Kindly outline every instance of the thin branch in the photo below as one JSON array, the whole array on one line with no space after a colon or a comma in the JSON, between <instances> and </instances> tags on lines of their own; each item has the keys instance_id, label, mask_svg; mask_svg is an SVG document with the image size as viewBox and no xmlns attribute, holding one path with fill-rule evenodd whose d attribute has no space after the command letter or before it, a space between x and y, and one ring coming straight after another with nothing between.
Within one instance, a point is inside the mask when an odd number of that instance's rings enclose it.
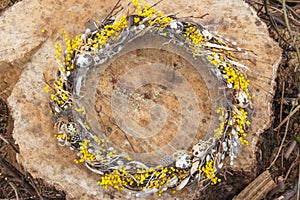
<instances>
[{"instance_id":1,"label":"thin branch","mask_svg":"<svg viewBox=\"0 0 300 200\"><path fill-rule=\"evenodd\" d=\"M40 188L37 187L31 175L32 174L30 174L26 172L27 173L26 177L29 177L26 179L28 179L30 184L34 189L38 197L42 200L43 198L40 191Z\"/></svg>"},{"instance_id":2,"label":"thin branch","mask_svg":"<svg viewBox=\"0 0 300 200\"><path fill-rule=\"evenodd\" d=\"M151 8L155 7L157 5L163 1L164 0L159 0L159 1L155 3L152 5L151 4Z\"/></svg>"},{"instance_id":3,"label":"thin branch","mask_svg":"<svg viewBox=\"0 0 300 200\"><path fill-rule=\"evenodd\" d=\"M0 134L0 139L10 146L11 146L13 150L17 153L19 153L19 151L17 147L13 144L11 143L7 140Z\"/></svg>"},{"instance_id":4,"label":"thin branch","mask_svg":"<svg viewBox=\"0 0 300 200\"><path fill-rule=\"evenodd\" d=\"M288 121L290 117L291 117L300 109L300 105L299 105L291 112L290 112L288 116L275 128L274 127L274 131L277 131L284 123Z\"/></svg>"},{"instance_id":5,"label":"thin branch","mask_svg":"<svg viewBox=\"0 0 300 200\"><path fill-rule=\"evenodd\" d=\"M18 190L14 184L8 181L8 183L13 189L15 193L16 199L17 200L19 200L19 194Z\"/></svg>"},{"instance_id":6,"label":"thin branch","mask_svg":"<svg viewBox=\"0 0 300 200\"><path fill-rule=\"evenodd\" d=\"M295 148L297 144L296 140L293 140L291 144L289 146L287 150L284 155L284 158L287 159L288 159L290 155L293 151Z\"/></svg>"},{"instance_id":7,"label":"thin branch","mask_svg":"<svg viewBox=\"0 0 300 200\"><path fill-rule=\"evenodd\" d=\"M267 169L270 169L275 163L278 158L281 151L283 147L283 145L285 141L287 134L289 125L289 121L290 117L289 118L290 114L287 118L287 122L285 131L284 136L282 140L278 151L274 159Z\"/></svg>"},{"instance_id":8,"label":"thin branch","mask_svg":"<svg viewBox=\"0 0 300 200\"><path fill-rule=\"evenodd\" d=\"M270 6L271 8L280 13L283 14L282 8L281 7L279 8L272 6ZM294 18L290 17L288 18L294 22L294 23L299 24L300 24L300 21ZM288 10L292 12L295 12L293 9L287 6L286 5L287 9ZM281 4L283 3L281 1L277 1ZM284 24L283 24L285 27L285 24L283 21Z\"/></svg>"},{"instance_id":9,"label":"thin branch","mask_svg":"<svg viewBox=\"0 0 300 200\"><path fill-rule=\"evenodd\" d=\"M270 21L271 26L272 26L275 31L280 38L281 39L287 44L289 44L289 42L282 36L281 35L278 30L277 25L274 21L273 17L271 16L268 10L267 1L268 0L264 0L264 4L265 12L268 17Z\"/></svg>"},{"instance_id":10,"label":"thin branch","mask_svg":"<svg viewBox=\"0 0 300 200\"><path fill-rule=\"evenodd\" d=\"M25 188L29 191L30 194L35 195L35 191L33 187L25 180L24 181L23 174L21 173L13 166L4 159L0 157L0 166L1 166L12 174L14 178L16 178L24 187Z\"/></svg>"},{"instance_id":11,"label":"thin branch","mask_svg":"<svg viewBox=\"0 0 300 200\"><path fill-rule=\"evenodd\" d=\"M122 0L118 0L115 4L111 11L109 12L102 22L102 25L106 23L107 20L111 18L114 11L120 7L120 1Z\"/></svg>"},{"instance_id":12,"label":"thin branch","mask_svg":"<svg viewBox=\"0 0 300 200\"><path fill-rule=\"evenodd\" d=\"M285 182L286 181L290 173L293 168L300 164L300 160L295 159L295 160L291 165L288 170L284 178Z\"/></svg>"},{"instance_id":13,"label":"thin branch","mask_svg":"<svg viewBox=\"0 0 300 200\"><path fill-rule=\"evenodd\" d=\"M297 38L296 40L292 32L289 22L288 15L287 17L286 1L284 0L282 2L282 6L284 17L284 21L285 19L286 26L288 30L290 37L291 38L297 54L298 62L298 66L295 67L294 72L296 72L298 68L299 65L300 67L300 53L299 48L297 42Z\"/></svg>"},{"instance_id":14,"label":"thin branch","mask_svg":"<svg viewBox=\"0 0 300 200\"><path fill-rule=\"evenodd\" d=\"M284 96L285 86L285 82L283 82L282 88L282 92L280 104L280 119L279 119L281 123L282 119L282 112L283 108Z\"/></svg>"},{"instance_id":15,"label":"thin branch","mask_svg":"<svg viewBox=\"0 0 300 200\"><path fill-rule=\"evenodd\" d=\"M0 133L0 139L6 143L6 144L10 145L10 144Z\"/></svg>"},{"instance_id":16,"label":"thin branch","mask_svg":"<svg viewBox=\"0 0 300 200\"><path fill-rule=\"evenodd\" d=\"M297 17L300 21L300 17L297 12L294 11L290 6L286 5L287 8L290 12L291 10L291 13L295 16L293 17ZM282 1L280 0L276 0L278 3L282 4Z\"/></svg>"}]
</instances>

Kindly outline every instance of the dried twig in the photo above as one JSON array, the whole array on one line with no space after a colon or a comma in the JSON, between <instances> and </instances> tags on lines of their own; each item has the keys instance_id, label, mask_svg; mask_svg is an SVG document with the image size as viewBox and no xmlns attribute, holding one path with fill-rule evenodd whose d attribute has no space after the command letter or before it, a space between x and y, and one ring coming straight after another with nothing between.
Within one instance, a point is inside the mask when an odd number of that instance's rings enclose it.
<instances>
[{"instance_id":1,"label":"dried twig","mask_svg":"<svg viewBox=\"0 0 300 200\"><path fill-rule=\"evenodd\" d=\"M288 121L290 117L291 117L300 109L300 105L298 105L294 110L290 112L288 116L275 128L274 127L274 131L276 131L284 124Z\"/></svg>"},{"instance_id":2,"label":"dried twig","mask_svg":"<svg viewBox=\"0 0 300 200\"><path fill-rule=\"evenodd\" d=\"M120 0L118 0L115 4L113 8L112 9L103 20L102 23L102 25L106 23L106 21L110 19L112 16L114 11L120 7Z\"/></svg>"},{"instance_id":3,"label":"dried twig","mask_svg":"<svg viewBox=\"0 0 300 200\"><path fill-rule=\"evenodd\" d=\"M300 20L300 17L297 12L293 11L295 10L290 7L291 6L286 5L287 9L292 13L292 15ZM282 1L280 0L275 0L279 3L282 4ZM285 2L291 2L289 1L285 0L287 1Z\"/></svg>"},{"instance_id":4,"label":"dried twig","mask_svg":"<svg viewBox=\"0 0 300 200\"><path fill-rule=\"evenodd\" d=\"M13 150L17 153L19 153L19 151L17 147L13 144L11 143L7 140L0 134L0 139L10 146L11 146Z\"/></svg>"},{"instance_id":5,"label":"dried twig","mask_svg":"<svg viewBox=\"0 0 300 200\"><path fill-rule=\"evenodd\" d=\"M31 174L30 174L26 172L26 175L27 179L32 187L33 187L37 195L40 199L43 199L42 194L41 196L40 188L37 187L35 183L33 178L32 178Z\"/></svg>"},{"instance_id":6,"label":"dried twig","mask_svg":"<svg viewBox=\"0 0 300 200\"><path fill-rule=\"evenodd\" d=\"M0 133L0 139L7 144L10 145L10 144Z\"/></svg>"},{"instance_id":7,"label":"dried twig","mask_svg":"<svg viewBox=\"0 0 300 200\"><path fill-rule=\"evenodd\" d=\"M15 185L11 182L8 181L8 183L13 189L15 193L16 199L19 200L19 194L18 190Z\"/></svg>"},{"instance_id":8,"label":"dried twig","mask_svg":"<svg viewBox=\"0 0 300 200\"><path fill-rule=\"evenodd\" d=\"M21 184L22 182L22 184L31 195L35 196L36 192L34 188L25 180L24 181L23 175L24 174L22 174L13 166L4 159L0 157L0 166L1 166L12 174L14 178L16 178ZM43 199L41 196L40 199Z\"/></svg>"},{"instance_id":9,"label":"dried twig","mask_svg":"<svg viewBox=\"0 0 300 200\"><path fill-rule=\"evenodd\" d=\"M289 42L282 36L281 35L279 32L277 25L274 20L274 19L270 14L268 10L267 1L268 0L264 0L264 4L265 12L269 19L270 23L270 24L273 28L279 37L281 39L287 44L289 44Z\"/></svg>"},{"instance_id":10,"label":"dried twig","mask_svg":"<svg viewBox=\"0 0 300 200\"><path fill-rule=\"evenodd\" d=\"M286 117L287 121L287 122L285 130L284 136L282 140L278 151L274 159L267 169L270 169L275 163L278 158L279 155L283 147L283 145L285 141L287 135L289 124L290 115L288 115L287 119Z\"/></svg>"},{"instance_id":11,"label":"dried twig","mask_svg":"<svg viewBox=\"0 0 300 200\"><path fill-rule=\"evenodd\" d=\"M296 147L297 143L294 139L291 144L290 143L289 147L285 153L284 156L285 159L288 159L290 155L294 149Z\"/></svg>"},{"instance_id":12,"label":"dried twig","mask_svg":"<svg viewBox=\"0 0 300 200\"><path fill-rule=\"evenodd\" d=\"M289 10L292 14L292 16L297 18L297 19L290 17L290 18L294 23L298 24L300 23L299 19L300 21L299 15L290 7L286 5L288 11ZM283 10L282 12L281 8L273 7L275 6L270 6L271 8L280 13L283 14ZM276 1L281 4L282 4L282 1L278 0ZM285 24L283 21L283 26L285 26Z\"/></svg>"},{"instance_id":13,"label":"dried twig","mask_svg":"<svg viewBox=\"0 0 300 200\"><path fill-rule=\"evenodd\" d=\"M285 19L286 26L288 30L290 37L291 38L297 54L298 62L298 66L295 66L294 72L296 72L298 68L298 67L300 64L300 53L299 48L297 43L297 39L295 38L293 34L289 23L289 19L287 15L286 5L286 1L284 0L282 2L282 6L284 17L284 21Z\"/></svg>"},{"instance_id":14,"label":"dried twig","mask_svg":"<svg viewBox=\"0 0 300 200\"><path fill-rule=\"evenodd\" d=\"M152 5L151 4L151 8L154 7L163 1L164 0L160 0L158 1Z\"/></svg>"},{"instance_id":15,"label":"dried twig","mask_svg":"<svg viewBox=\"0 0 300 200\"><path fill-rule=\"evenodd\" d=\"M283 82L282 88L282 92L280 104L280 116L279 119L281 123L282 120L282 113L284 100L284 96L285 86L285 82Z\"/></svg>"},{"instance_id":16,"label":"dried twig","mask_svg":"<svg viewBox=\"0 0 300 200\"><path fill-rule=\"evenodd\" d=\"M288 170L284 178L284 180L288 180L287 179L290 173L293 168L300 164L300 160L298 159L296 159L291 165Z\"/></svg>"}]
</instances>

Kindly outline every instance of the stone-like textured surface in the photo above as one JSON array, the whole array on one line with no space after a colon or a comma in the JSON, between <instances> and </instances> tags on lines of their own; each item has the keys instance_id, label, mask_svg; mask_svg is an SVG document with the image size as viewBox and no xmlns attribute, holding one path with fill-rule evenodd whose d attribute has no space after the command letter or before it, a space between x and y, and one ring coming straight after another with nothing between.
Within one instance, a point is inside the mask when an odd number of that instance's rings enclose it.
<instances>
[{"instance_id":1,"label":"stone-like textured surface","mask_svg":"<svg viewBox=\"0 0 300 200\"><path fill-rule=\"evenodd\" d=\"M45 85L43 73L50 79L55 75L56 65L53 58L54 50L53 46L56 41L61 40L58 33L61 27L72 35L83 31L85 22L95 16L102 18L112 8L114 3L110 1L74 0L65 1L61 0L33 0L29 1L25 0L16 4L0 17L0 62L9 63L23 71L10 97L9 102L15 122L14 137L20 148L19 160L33 176L41 178L65 190L69 198L84 199L107 198L96 184L97 176L89 172L81 165L75 165L73 161L75 157L74 153L68 149L57 145L52 136L54 131L49 120L50 116L48 105L48 99L43 89ZM250 134L248 138L250 142L248 146L242 150L241 155L235 162L234 169L249 172L255 169L255 157L256 143L260 133L269 126L271 113L271 102L277 66L280 59L280 50L268 36L267 29L241 0L230 0L220 1L216 0L190 1L179 0L175 1L165 0L156 6L161 11L172 14L179 13L178 17L199 16L209 13L204 19L194 19L205 25L209 25L211 30L217 31L221 35L237 42L240 47L249 50L249 56L241 61L251 68L247 73L251 81L251 86L256 97L254 102L255 110ZM42 33L40 29L45 29L47 33ZM150 4L157 1L150 0Z\"/></svg>"},{"instance_id":2,"label":"stone-like textured surface","mask_svg":"<svg viewBox=\"0 0 300 200\"><path fill-rule=\"evenodd\" d=\"M84 87L87 90L83 93L90 93L86 99L96 99L95 107L101 107L101 111L98 115L99 124L106 132L107 137L119 148L123 151L130 153L132 157L147 163L157 164L169 157L177 150L186 149L201 139L207 138L208 133L213 130L210 126L214 121L211 115L213 111L207 85L198 72L187 60L180 56L165 50L151 49L137 49L139 50L129 52L119 57L106 68L104 74L93 72L97 77L88 76L88 80ZM101 91L100 95L95 98L91 88L99 81L99 85L96 90ZM114 119L118 123L118 126L112 123L110 119ZM145 40L142 40L142 47L147 46ZM178 51L177 45L172 47ZM118 80L118 84L114 84L114 80ZM136 49L138 41L134 42ZM129 91L135 91L131 96ZM101 74L100 78L96 74ZM212 76L212 81L216 78ZM173 70L176 65L176 71ZM206 68L206 64L202 67ZM122 96L120 100L118 96ZM153 38L151 42L153 45Z\"/></svg>"}]
</instances>

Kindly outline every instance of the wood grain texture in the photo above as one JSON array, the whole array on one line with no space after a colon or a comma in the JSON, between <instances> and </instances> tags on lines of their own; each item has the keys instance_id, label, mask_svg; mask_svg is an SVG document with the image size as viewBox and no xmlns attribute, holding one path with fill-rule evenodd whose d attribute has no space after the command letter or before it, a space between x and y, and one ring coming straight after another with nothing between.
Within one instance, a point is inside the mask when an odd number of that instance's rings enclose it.
<instances>
[{"instance_id":1,"label":"wood grain texture","mask_svg":"<svg viewBox=\"0 0 300 200\"><path fill-rule=\"evenodd\" d=\"M277 186L277 185L271 176L270 172L268 170L266 171L265 171L261 174L244 189L240 194L233 198L233 200L260 200L264 198L268 193L269 192Z\"/></svg>"}]
</instances>

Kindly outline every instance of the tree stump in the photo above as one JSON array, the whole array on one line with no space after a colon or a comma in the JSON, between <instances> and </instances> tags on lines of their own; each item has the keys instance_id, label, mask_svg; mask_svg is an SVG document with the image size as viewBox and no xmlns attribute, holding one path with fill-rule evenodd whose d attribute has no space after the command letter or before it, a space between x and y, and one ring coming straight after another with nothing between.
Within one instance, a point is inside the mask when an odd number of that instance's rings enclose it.
<instances>
[{"instance_id":1,"label":"tree stump","mask_svg":"<svg viewBox=\"0 0 300 200\"><path fill-rule=\"evenodd\" d=\"M112 8L115 3L110 1L72 0L68 1L50 0L39 1L33 0L19 2L9 9L0 17L1 24L0 40L2 44L0 48L0 63L7 63L22 72L8 100L14 120L14 128L13 135L20 148L19 160L34 177L42 178L64 190L70 199L110 198L97 184L98 176L90 172L83 166L74 164L75 153L66 148L58 146L53 136L54 132L53 125L50 121L51 114L49 112L48 97L44 90L45 83L44 74L47 81L51 81L55 76L57 68L54 58L54 43L62 40L58 32L62 27L73 36L85 30L85 25L88 20L97 17L100 21ZM212 113L214 109L211 103L211 91L204 83L203 77L195 72L188 61L169 52L150 49L130 52L111 64L106 70L103 76L96 83L96 89L100 91L99 98L95 99L95 105L102 106L103 113L107 115L96 116L97 123L106 130L107 136L120 148L132 154L139 153L150 153L151 158L146 156L142 159L160 162L159 158L172 150L163 148L175 140L171 147L178 149L190 142L190 137L177 138L179 123L178 118L182 104L170 90L161 84L152 83L137 88L129 102L128 118L135 122L131 127L139 127L138 138L133 135L126 135L111 119L119 113L113 113L109 99L113 96L118 94L118 89L122 89L115 80L122 80L122 76L130 71L130 67L138 66L147 68L151 74L156 68L152 67L151 62L159 63L171 68L176 68L179 74L170 74L166 77L160 77L172 83L183 84L184 77L194 92L195 97L188 97L197 100L197 106L191 103L191 110L199 106L201 115L191 123L183 123L191 126L195 123L199 124L199 128L196 133L191 133L194 138L209 138L207 124L214 124L215 120ZM246 172L250 179L256 176L256 159L257 141L261 133L269 127L272 116L271 108L277 67L281 58L280 49L268 35L267 27L246 4L239 0L215 1L185 1L181 0L173 1L164 0L155 7L168 15L178 13L178 17L201 16L208 14L202 19L196 18L192 19L206 26L211 30L235 42L243 49L248 50L248 55L238 54L239 61L251 69L245 72L250 80L250 86L254 95L254 105L255 109L252 118L251 129L247 138L249 142L249 146L242 146L240 154L232 166L232 170ZM153 132L152 136L144 139L143 129ZM175 195L179 198L184 198L188 191ZM123 194L115 193L116 198L124 198ZM150 0L150 5L157 1ZM187 91L180 91L188 95ZM102 98L104 94L108 99ZM140 81L128 79L134 82ZM160 123L161 119L167 119Z\"/></svg>"}]
</instances>

